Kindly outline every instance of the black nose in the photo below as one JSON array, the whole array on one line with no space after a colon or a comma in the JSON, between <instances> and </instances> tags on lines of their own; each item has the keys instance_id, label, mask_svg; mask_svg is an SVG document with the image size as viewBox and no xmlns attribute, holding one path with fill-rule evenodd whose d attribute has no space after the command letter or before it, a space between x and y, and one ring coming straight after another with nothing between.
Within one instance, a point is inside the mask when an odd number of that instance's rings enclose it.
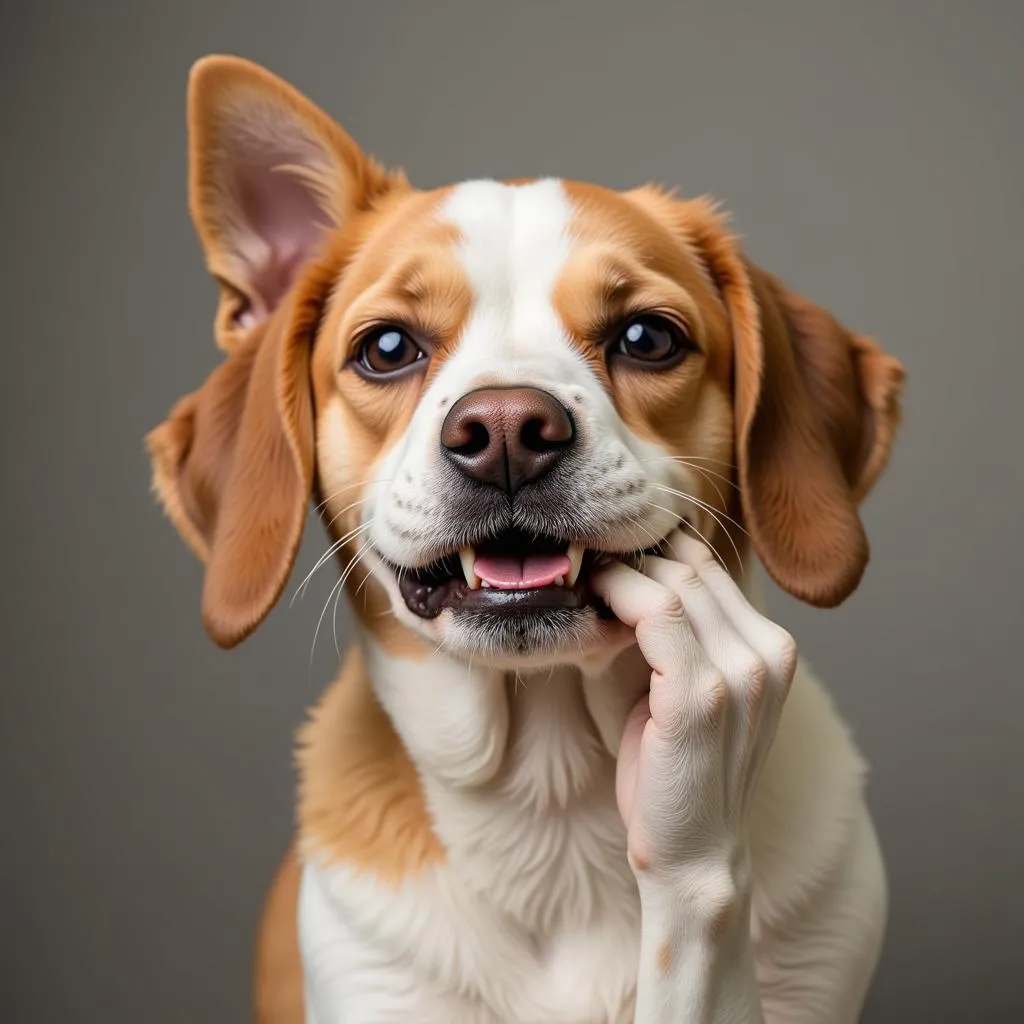
<instances>
[{"instance_id":1,"label":"black nose","mask_svg":"<svg viewBox=\"0 0 1024 1024\"><path fill-rule=\"evenodd\" d=\"M440 438L445 454L468 478L501 489L511 496L523 485L536 480L552 469L571 447L575 439L574 425L569 413L553 395L538 389L524 388L487 388L468 393L455 403L443 422Z\"/></svg>"}]
</instances>

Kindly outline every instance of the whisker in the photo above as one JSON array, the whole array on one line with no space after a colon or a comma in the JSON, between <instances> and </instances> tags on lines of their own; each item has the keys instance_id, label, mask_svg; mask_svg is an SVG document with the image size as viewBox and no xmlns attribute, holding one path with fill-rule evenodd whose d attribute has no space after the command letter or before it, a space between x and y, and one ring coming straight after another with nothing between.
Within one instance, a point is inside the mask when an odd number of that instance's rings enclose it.
<instances>
[{"instance_id":1,"label":"whisker","mask_svg":"<svg viewBox=\"0 0 1024 1024\"><path fill-rule=\"evenodd\" d=\"M355 592L354 596L357 598L373 574L372 569L367 571ZM364 609L365 607L365 601L364 603Z\"/></svg>"},{"instance_id":2,"label":"whisker","mask_svg":"<svg viewBox=\"0 0 1024 1024\"><path fill-rule=\"evenodd\" d=\"M718 559L724 569L728 572L728 568L724 560L713 545L693 524L686 520L687 523L694 531L708 546ZM742 561L736 545L727 529L720 523L734 550L742 571ZM671 512L671 510L665 509L657 504L651 503L652 507L661 509L662 511Z\"/></svg>"},{"instance_id":3,"label":"whisker","mask_svg":"<svg viewBox=\"0 0 1024 1024\"><path fill-rule=\"evenodd\" d=\"M331 588L317 622L311 647L309 665L310 682L312 682L312 670L316 644L321 627L329 605L331 604L332 598L339 597L347 576L347 571L359 557L360 553L370 546L368 542L357 554L344 573L339 578ZM335 643L338 648L335 622ZM335 600L335 613L336 615L337 600ZM340 649L337 654L340 658Z\"/></svg>"},{"instance_id":4,"label":"whisker","mask_svg":"<svg viewBox=\"0 0 1024 1024\"><path fill-rule=\"evenodd\" d=\"M738 468L735 464L711 457L695 455L681 456L675 456L669 455L667 456L655 457L639 460L644 463L660 461L685 459L711 462L732 469Z\"/></svg>"},{"instance_id":5,"label":"whisker","mask_svg":"<svg viewBox=\"0 0 1024 1024\"><path fill-rule=\"evenodd\" d=\"M289 608L293 607L297 598L304 595L305 589L313 576L320 567L350 539L348 535L345 536L332 543L323 554L296 589L289 603Z\"/></svg>"},{"instance_id":6,"label":"whisker","mask_svg":"<svg viewBox=\"0 0 1024 1024\"><path fill-rule=\"evenodd\" d=\"M738 483L721 473L697 465L683 457L668 456L655 459L643 460L647 462L664 461L673 461L701 473L714 486L711 480L712 477L717 478L739 493L741 489ZM724 506L726 503L720 490L716 487Z\"/></svg>"},{"instance_id":7,"label":"whisker","mask_svg":"<svg viewBox=\"0 0 1024 1024\"><path fill-rule=\"evenodd\" d=\"M363 523L359 524L333 543L321 557L311 571L310 576L317 571L324 562L343 545L372 523L375 518ZM308 581L308 576L301 586L304 586Z\"/></svg>"},{"instance_id":8,"label":"whisker","mask_svg":"<svg viewBox=\"0 0 1024 1024\"><path fill-rule=\"evenodd\" d=\"M630 517L630 521L633 525L635 529L638 529L645 533L652 542L653 546L659 545L661 539L649 527L644 524L642 517L638 512ZM639 553L644 550L643 546L637 545L636 549Z\"/></svg>"},{"instance_id":9,"label":"whisker","mask_svg":"<svg viewBox=\"0 0 1024 1024\"><path fill-rule=\"evenodd\" d=\"M709 471L690 463L682 463L691 469L696 471L702 475L713 488L719 498L724 509L728 504L721 489L716 483Z\"/></svg>"},{"instance_id":10,"label":"whisker","mask_svg":"<svg viewBox=\"0 0 1024 1024\"><path fill-rule=\"evenodd\" d=\"M683 465L692 470L699 472L714 488L720 499L723 509L728 505L721 488L715 484L715 479L719 480L732 489L738 494L742 493L739 484L723 474L717 472L697 465L685 460L678 460L680 465Z\"/></svg>"},{"instance_id":11,"label":"whisker","mask_svg":"<svg viewBox=\"0 0 1024 1024\"><path fill-rule=\"evenodd\" d=\"M360 486L381 483L390 483L395 478L379 479L370 478L365 480L355 482L338 489L326 498L313 509L318 513L331 501L332 501L341 494Z\"/></svg>"},{"instance_id":12,"label":"whisker","mask_svg":"<svg viewBox=\"0 0 1024 1024\"><path fill-rule=\"evenodd\" d=\"M668 488L661 488L706 510L715 520L722 529L734 550L741 569L742 569L742 560L735 542L729 530L722 521L717 511L709 505L690 495ZM722 514L727 520L734 523L743 533L747 534L746 530L729 517L723 513Z\"/></svg>"},{"instance_id":13,"label":"whisker","mask_svg":"<svg viewBox=\"0 0 1024 1024\"><path fill-rule=\"evenodd\" d=\"M347 505L342 509L330 520L325 524L328 529L342 516L351 509L365 504L371 500L371 497L367 497L353 502Z\"/></svg>"},{"instance_id":14,"label":"whisker","mask_svg":"<svg viewBox=\"0 0 1024 1024\"><path fill-rule=\"evenodd\" d=\"M706 510L718 519L719 515L732 524L745 535L749 537L749 534L742 525L731 517L723 509L718 509L688 493L660 484L652 482L651 486L664 492L669 493L693 503ZM721 520L718 520L721 526Z\"/></svg>"},{"instance_id":15,"label":"whisker","mask_svg":"<svg viewBox=\"0 0 1024 1024\"><path fill-rule=\"evenodd\" d=\"M297 589L291 600L289 607L293 606L296 599L304 591L312 577L330 557L338 551L346 543L371 527L376 519L371 519L353 529L331 544L307 575Z\"/></svg>"},{"instance_id":16,"label":"whisker","mask_svg":"<svg viewBox=\"0 0 1024 1024\"><path fill-rule=\"evenodd\" d=\"M342 581L340 577L332 587L323 607L315 629L311 647L309 665L310 679L312 682L312 670L316 644L321 626L328 607L335 592L341 584Z\"/></svg>"},{"instance_id":17,"label":"whisker","mask_svg":"<svg viewBox=\"0 0 1024 1024\"><path fill-rule=\"evenodd\" d=\"M641 517L637 515L637 528L643 530L651 542L651 547L657 547L664 539L657 536L653 530L643 522ZM637 553L642 552L646 546L637 545Z\"/></svg>"},{"instance_id":18,"label":"whisker","mask_svg":"<svg viewBox=\"0 0 1024 1024\"><path fill-rule=\"evenodd\" d=\"M332 624L336 654L340 659L341 653L338 639L336 618L339 600L345 584L371 545L371 541L366 541L347 566L340 579L341 587L337 588L332 613Z\"/></svg>"},{"instance_id":19,"label":"whisker","mask_svg":"<svg viewBox=\"0 0 1024 1024\"><path fill-rule=\"evenodd\" d=\"M688 527L711 549L722 565L723 569L728 573L728 569L720 555L708 539L687 519L684 524ZM736 553L741 573L745 572L738 551ZM729 536L727 530L725 535ZM734 549L735 551L735 544L733 544Z\"/></svg>"}]
</instances>

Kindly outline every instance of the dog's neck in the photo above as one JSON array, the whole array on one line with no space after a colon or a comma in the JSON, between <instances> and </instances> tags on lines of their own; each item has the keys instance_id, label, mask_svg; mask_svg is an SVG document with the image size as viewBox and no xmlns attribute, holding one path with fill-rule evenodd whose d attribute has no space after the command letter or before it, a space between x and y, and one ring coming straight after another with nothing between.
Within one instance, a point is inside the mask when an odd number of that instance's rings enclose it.
<instances>
[{"instance_id":1,"label":"dog's neck","mask_svg":"<svg viewBox=\"0 0 1024 1024\"><path fill-rule=\"evenodd\" d=\"M627 714L649 685L649 669L634 646L602 671L589 675L574 666L514 671L467 663L439 651L424 659L383 647L368 630L361 635L367 679L418 774L433 832L467 888L507 918L533 934L554 927L559 916L570 912L580 919L561 922L570 928L583 927L605 907L633 905L621 896L634 885L625 857L625 832L615 803L615 757ZM743 586L754 601L761 603L756 580L748 579Z\"/></svg>"},{"instance_id":2,"label":"dog's neck","mask_svg":"<svg viewBox=\"0 0 1024 1024\"><path fill-rule=\"evenodd\" d=\"M469 666L438 654L427 664L403 664L369 642L366 661L374 687L420 775L434 830L465 886L500 913L529 932L543 934L557 927L584 927L607 907L631 904L620 892L634 884L626 866L624 829L615 804L615 762L591 714L592 686L611 686L611 679L592 684L578 669L569 667L524 673Z\"/></svg>"}]
</instances>

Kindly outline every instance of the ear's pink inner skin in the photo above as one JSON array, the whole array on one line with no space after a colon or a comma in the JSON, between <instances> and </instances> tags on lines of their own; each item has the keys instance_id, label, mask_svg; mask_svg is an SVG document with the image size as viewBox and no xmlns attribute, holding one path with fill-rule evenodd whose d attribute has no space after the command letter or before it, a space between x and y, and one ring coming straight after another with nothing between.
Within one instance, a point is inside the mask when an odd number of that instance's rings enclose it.
<instances>
[{"instance_id":1,"label":"ear's pink inner skin","mask_svg":"<svg viewBox=\"0 0 1024 1024\"><path fill-rule=\"evenodd\" d=\"M542 554L523 557L495 556L477 556L474 563L474 571L479 578L496 589L520 589L549 586L553 585L558 577L566 577L571 569L570 559L564 554Z\"/></svg>"},{"instance_id":2,"label":"ear's pink inner skin","mask_svg":"<svg viewBox=\"0 0 1024 1024\"><path fill-rule=\"evenodd\" d=\"M280 169L281 165L302 160L301 154L278 153L262 155L254 152L245 156L238 166L235 181L239 201L251 231L239 244L247 250L244 255L250 266L250 280L266 311L256 315L261 319L278 306L294 280L297 269L309 257L323 232L327 218L307 184L290 172Z\"/></svg>"}]
</instances>

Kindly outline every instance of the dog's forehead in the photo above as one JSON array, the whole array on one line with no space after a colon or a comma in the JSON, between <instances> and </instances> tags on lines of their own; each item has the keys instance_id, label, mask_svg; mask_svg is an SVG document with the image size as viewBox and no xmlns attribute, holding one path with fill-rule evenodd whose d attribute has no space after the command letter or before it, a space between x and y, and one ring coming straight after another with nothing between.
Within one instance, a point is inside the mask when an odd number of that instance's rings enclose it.
<instances>
[{"instance_id":1,"label":"dog's forehead","mask_svg":"<svg viewBox=\"0 0 1024 1024\"><path fill-rule=\"evenodd\" d=\"M453 331L462 338L467 313L489 316L493 344L521 345L532 335L553 333L556 307L565 327L559 333L571 336L576 326L559 297L568 282L575 295L589 296L598 303L624 272L667 271L674 276L683 251L662 224L625 194L598 186L550 178L511 182L474 180L428 192L413 192L363 223L355 262L344 275L336 295L337 305L344 307L408 307L414 319L439 322L442 352L449 354Z\"/></svg>"},{"instance_id":2,"label":"dog's forehead","mask_svg":"<svg viewBox=\"0 0 1024 1024\"><path fill-rule=\"evenodd\" d=\"M437 216L457 229L459 254L478 296L492 299L496 290L507 290L517 287L545 287L557 274L568 256L569 230L573 217L573 209L565 189L559 180L548 179L522 184L508 184L492 181L470 181L453 188L438 207Z\"/></svg>"},{"instance_id":3,"label":"dog's forehead","mask_svg":"<svg viewBox=\"0 0 1024 1024\"><path fill-rule=\"evenodd\" d=\"M636 254L645 243L650 249L651 235L658 232L657 225L619 193L597 186L550 178L508 183L488 180L470 181L450 188L434 208L436 218L456 231L454 243L478 299L513 298L517 292L551 291L571 258L587 258L613 246L625 255Z\"/></svg>"},{"instance_id":4,"label":"dog's forehead","mask_svg":"<svg viewBox=\"0 0 1024 1024\"><path fill-rule=\"evenodd\" d=\"M472 311L461 337L461 353L479 358L526 359L545 350L550 358L568 339L552 303L555 287L566 265L572 245L573 207L560 181L550 179L513 185L490 181L475 181L456 186L438 207L437 216L457 231L453 246L473 296Z\"/></svg>"}]
</instances>

